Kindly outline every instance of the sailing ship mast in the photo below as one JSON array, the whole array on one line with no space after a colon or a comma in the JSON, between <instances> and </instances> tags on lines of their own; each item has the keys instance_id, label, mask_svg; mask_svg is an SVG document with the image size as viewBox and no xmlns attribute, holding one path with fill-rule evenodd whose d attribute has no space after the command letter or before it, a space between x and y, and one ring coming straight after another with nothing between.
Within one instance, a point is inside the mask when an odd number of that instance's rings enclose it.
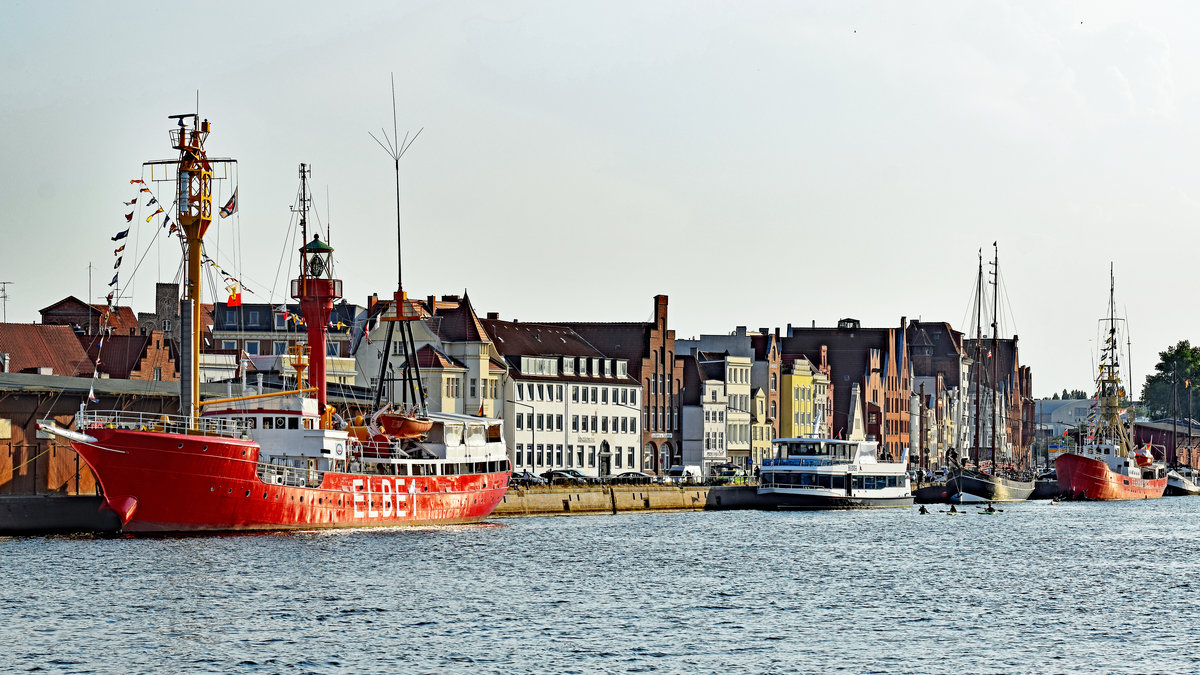
<instances>
[{"instance_id":1,"label":"sailing ship mast","mask_svg":"<svg viewBox=\"0 0 1200 675\"><path fill-rule=\"evenodd\" d=\"M981 358L981 347L982 343L981 328L982 283L983 277L982 252L980 248L976 292L976 322L975 363L977 364L975 376L975 401L974 428L972 461L978 466L981 447L980 442L980 416L981 376L984 365Z\"/></svg>"},{"instance_id":2,"label":"sailing ship mast","mask_svg":"<svg viewBox=\"0 0 1200 675\"><path fill-rule=\"evenodd\" d=\"M992 328L993 348L991 352L992 378L993 392L991 400L990 420L992 425L991 444L991 459L992 471L994 475L998 474L998 466L996 460L996 449L1000 418L999 396L1000 392L1000 381L998 373L999 353L998 322L998 246L994 241L994 257L992 273L993 277L993 301Z\"/></svg>"},{"instance_id":3,"label":"sailing ship mast","mask_svg":"<svg viewBox=\"0 0 1200 675\"><path fill-rule=\"evenodd\" d=\"M1115 276L1110 262L1110 308L1108 320L1108 335L1103 345L1100 371L1097 378L1097 392L1100 410L1095 441L1100 443L1107 439L1115 443L1117 456L1128 457L1131 443L1124 426L1119 419L1120 396L1124 394L1119 374L1118 349L1116 330L1115 303Z\"/></svg>"}]
</instances>

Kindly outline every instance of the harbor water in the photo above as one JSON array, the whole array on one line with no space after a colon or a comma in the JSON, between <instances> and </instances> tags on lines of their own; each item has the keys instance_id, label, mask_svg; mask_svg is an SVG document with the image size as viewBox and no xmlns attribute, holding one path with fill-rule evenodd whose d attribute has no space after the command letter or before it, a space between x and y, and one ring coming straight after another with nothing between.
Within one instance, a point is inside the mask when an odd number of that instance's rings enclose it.
<instances>
[{"instance_id":1,"label":"harbor water","mask_svg":"<svg viewBox=\"0 0 1200 675\"><path fill-rule=\"evenodd\" d=\"M1003 513L948 516L935 504L928 516L911 509L839 512L736 511L497 519L477 526L177 538L28 537L0 540L4 571L0 594L0 671L69 672L809 672L956 673L1195 672L1200 668L1193 638L1200 630L1200 498L1118 503L1005 504Z\"/></svg>"}]
</instances>

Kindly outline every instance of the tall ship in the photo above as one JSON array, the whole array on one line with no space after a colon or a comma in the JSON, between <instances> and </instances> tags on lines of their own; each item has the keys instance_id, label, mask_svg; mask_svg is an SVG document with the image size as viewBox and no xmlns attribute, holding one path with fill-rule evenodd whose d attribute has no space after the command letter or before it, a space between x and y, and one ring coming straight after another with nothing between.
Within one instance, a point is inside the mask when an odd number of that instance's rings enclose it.
<instances>
[{"instance_id":1,"label":"tall ship","mask_svg":"<svg viewBox=\"0 0 1200 675\"><path fill-rule=\"evenodd\" d=\"M301 166L302 202L299 272L289 289L302 308L308 343L292 348L290 361L297 374L294 390L199 401L199 349L201 242L212 221L212 166L204 147L210 123L190 114L173 116L178 126L171 131L172 146L180 153L173 163L176 170L177 222L182 229L187 259L185 292L181 302L181 388L179 416L81 409L72 430L46 424L42 429L68 441L94 472L103 492L104 507L116 513L125 532L182 532L275 530L468 523L485 519L502 499L511 473L500 420L465 415L428 413L419 383L405 389L422 394L402 407L382 406L373 414L346 420L327 401L325 368L326 332L334 300L341 297L342 282L333 275L333 248L316 234L308 241L304 212L307 208L305 172ZM413 320L400 285L389 320L401 324Z\"/></svg>"},{"instance_id":2,"label":"tall ship","mask_svg":"<svg viewBox=\"0 0 1200 675\"><path fill-rule=\"evenodd\" d=\"M968 458L952 457L947 475L945 491L952 502L969 503L1025 501L1034 492L1035 483L1031 476L1023 476L1005 460L1003 448L997 448L1005 423L1001 413L1001 387L996 365L999 361L999 338L998 303L999 269L997 249L993 265L992 331L991 346L985 354L985 341L982 330L983 294L984 283L982 254L980 254L975 299L976 329L973 384L974 394L973 434ZM987 448L982 443L985 434L990 439ZM987 389L983 387L985 377L989 380ZM984 427L984 414L988 416Z\"/></svg>"},{"instance_id":3,"label":"tall ship","mask_svg":"<svg viewBox=\"0 0 1200 675\"><path fill-rule=\"evenodd\" d=\"M776 457L763 461L757 493L760 507L770 509L849 509L911 506L914 502L907 466L907 454L898 462L882 462L878 460L878 443L874 441L852 441L811 438L788 438L775 440Z\"/></svg>"},{"instance_id":4,"label":"tall ship","mask_svg":"<svg viewBox=\"0 0 1200 675\"><path fill-rule=\"evenodd\" d=\"M1110 268L1110 293L1109 316L1105 319L1107 336L1103 344L1096 384L1098 409L1095 424L1089 428L1078 444L1060 451L1054 460L1060 491L1064 497L1076 499L1112 500L1158 498L1163 496L1168 480L1166 467L1155 459L1149 447L1137 448L1132 441L1131 432L1121 419L1121 401L1125 394L1119 367L1119 345L1115 312L1115 282Z\"/></svg>"}]
</instances>

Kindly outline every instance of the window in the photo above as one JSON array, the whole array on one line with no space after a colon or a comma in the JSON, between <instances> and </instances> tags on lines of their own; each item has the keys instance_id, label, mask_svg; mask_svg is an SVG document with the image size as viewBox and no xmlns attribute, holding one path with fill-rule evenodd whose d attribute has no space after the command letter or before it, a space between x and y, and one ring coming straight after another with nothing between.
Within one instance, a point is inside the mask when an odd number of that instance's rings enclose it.
<instances>
[{"instance_id":1,"label":"window","mask_svg":"<svg viewBox=\"0 0 1200 675\"><path fill-rule=\"evenodd\" d=\"M469 385L469 394L471 398L476 398L477 394L476 395L477 387L477 382L476 378L470 378Z\"/></svg>"},{"instance_id":2,"label":"window","mask_svg":"<svg viewBox=\"0 0 1200 675\"><path fill-rule=\"evenodd\" d=\"M622 462L623 456L621 447L617 447L614 451L614 459L616 468L622 468Z\"/></svg>"},{"instance_id":3,"label":"window","mask_svg":"<svg viewBox=\"0 0 1200 675\"><path fill-rule=\"evenodd\" d=\"M524 400L524 383L517 383L516 388L516 392L517 400Z\"/></svg>"},{"instance_id":4,"label":"window","mask_svg":"<svg viewBox=\"0 0 1200 675\"><path fill-rule=\"evenodd\" d=\"M538 464L545 465L544 444L537 444L537 456Z\"/></svg>"},{"instance_id":5,"label":"window","mask_svg":"<svg viewBox=\"0 0 1200 675\"><path fill-rule=\"evenodd\" d=\"M162 331L167 332L171 331L172 327L172 323L170 319L163 319L161 323L161 327Z\"/></svg>"},{"instance_id":6,"label":"window","mask_svg":"<svg viewBox=\"0 0 1200 675\"><path fill-rule=\"evenodd\" d=\"M287 349L288 345L286 341L273 341L272 346L272 355L282 355L287 354Z\"/></svg>"},{"instance_id":7,"label":"window","mask_svg":"<svg viewBox=\"0 0 1200 675\"><path fill-rule=\"evenodd\" d=\"M571 429L574 433L579 431L579 415L572 415L572 427Z\"/></svg>"},{"instance_id":8,"label":"window","mask_svg":"<svg viewBox=\"0 0 1200 675\"><path fill-rule=\"evenodd\" d=\"M222 350L237 350L237 342L234 340L222 340Z\"/></svg>"},{"instance_id":9,"label":"window","mask_svg":"<svg viewBox=\"0 0 1200 675\"><path fill-rule=\"evenodd\" d=\"M598 387L591 387L591 402L599 402L598 393Z\"/></svg>"},{"instance_id":10,"label":"window","mask_svg":"<svg viewBox=\"0 0 1200 675\"><path fill-rule=\"evenodd\" d=\"M158 381L162 379L162 371L161 367L155 367L153 373L153 380Z\"/></svg>"},{"instance_id":11,"label":"window","mask_svg":"<svg viewBox=\"0 0 1200 675\"><path fill-rule=\"evenodd\" d=\"M601 402L607 405L609 397L609 391L607 387L601 389Z\"/></svg>"},{"instance_id":12,"label":"window","mask_svg":"<svg viewBox=\"0 0 1200 675\"><path fill-rule=\"evenodd\" d=\"M629 447L627 455L627 466L632 469L636 467L635 460L635 451L633 447Z\"/></svg>"},{"instance_id":13,"label":"window","mask_svg":"<svg viewBox=\"0 0 1200 675\"><path fill-rule=\"evenodd\" d=\"M597 455L596 446L589 446L589 467L596 467Z\"/></svg>"},{"instance_id":14,"label":"window","mask_svg":"<svg viewBox=\"0 0 1200 675\"><path fill-rule=\"evenodd\" d=\"M559 467L563 465L563 445L559 444L555 446L556 450L556 463Z\"/></svg>"},{"instance_id":15,"label":"window","mask_svg":"<svg viewBox=\"0 0 1200 675\"><path fill-rule=\"evenodd\" d=\"M274 326L276 330L286 330L287 326L287 318L285 314L281 313L274 313Z\"/></svg>"},{"instance_id":16,"label":"window","mask_svg":"<svg viewBox=\"0 0 1200 675\"><path fill-rule=\"evenodd\" d=\"M579 403L579 388L576 384L571 387L572 397L572 402Z\"/></svg>"},{"instance_id":17,"label":"window","mask_svg":"<svg viewBox=\"0 0 1200 675\"><path fill-rule=\"evenodd\" d=\"M585 415L582 418L582 426L581 430L584 432L589 432L589 417Z\"/></svg>"},{"instance_id":18,"label":"window","mask_svg":"<svg viewBox=\"0 0 1200 675\"><path fill-rule=\"evenodd\" d=\"M515 444L515 457L517 465L523 465L523 444Z\"/></svg>"},{"instance_id":19,"label":"window","mask_svg":"<svg viewBox=\"0 0 1200 675\"><path fill-rule=\"evenodd\" d=\"M582 389L582 403L589 403L589 388L585 386Z\"/></svg>"},{"instance_id":20,"label":"window","mask_svg":"<svg viewBox=\"0 0 1200 675\"><path fill-rule=\"evenodd\" d=\"M572 445L568 445L566 453L566 467L574 467L574 449Z\"/></svg>"},{"instance_id":21,"label":"window","mask_svg":"<svg viewBox=\"0 0 1200 675\"><path fill-rule=\"evenodd\" d=\"M557 431L563 431L563 420L564 416L560 414L555 416L555 426Z\"/></svg>"},{"instance_id":22,"label":"window","mask_svg":"<svg viewBox=\"0 0 1200 675\"><path fill-rule=\"evenodd\" d=\"M248 311L247 316L247 323L251 325L257 325L259 322L259 311L253 309Z\"/></svg>"},{"instance_id":23,"label":"window","mask_svg":"<svg viewBox=\"0 0 1200 675\"><path fill-rule=\"evenodd\" d=\"M326 343L326 355L335 357L339 356L339 348L340 344L337 342L331 342Z\"/></svg>"},{"instance_id":24,"label":"window","mask_svg":"<svg viewBox=\"0 0 1200 675\"><path fill-rule=\"evenodd\" d=\"M515 430L524 430L524 417L523 413L518 413L515 417Z\"/></svg>"},{"instance_id":25,"label":"window","mask_svg":"<svg viewBox=\"0 0 1200 675\"><path fill-rule=\"evenodd\" d=\"M545 384L538 384L537 389L536 400L540 401L547 400L545 396Z\"/></svg>"},{"instance_id":26,"label":"window","mask_svg":"<svg viewBox=\"0 0 1200 675\"><path fill-rule=\"evenodd\" d=\"M537 424L536 425L536 429L540 431L544 429L544 414L537 414L536 419Z\"/></svg>"},{"instance_id":27,"label":"window","mask_svg":"<svg viewBox=\"0 0 1200 675\"><path fill-rule=\"evenodd\" d=\"M248 355L256 356L259 355L259 346L260 346L258 341L247 341L245 344L245 350Z\"/></svg>"},{"instance_id":28,"label":"window","mask_svg":"<svg viewBox=\"0 0 1200 675\"><path fill-rule=\"evenodd\" d=\"M598 416L592 416L591 421L591 428L593 432L598 431Z\"/></svg>"},{"instance_id":29,"label":"window","mask_svg":"<svg viewBox=\"0 0 1200 675\"><path fill-rule=\"evenodd\" d=\"M621 432L626 434L629 430L629 417L621 417Z\"/></svg>"},{"instance_id":30,"label":"window","mask_svg":"<svg viewBox=\"0 0 1200 675\"><path fill-rule=\"evenodd\" d=\"M601 424L601 432L607 433L609 429L609 420L607 416L600 418Z\"/></svg>"},{"instance_id":31,"label":"window","mask_svg":"<svg viewBox=\"0 0 1200 675\"><path fill-rule=\"evenodd\" d=\"M236 325L236 311L231 309L227 309L225 315L225 321L227 325L231 326Z\"/></svg>"},{"instance_id":32,"label":"window","mask_svg":"<svg viewBox=\"0 0 1200 675\"><path fill-rule=\"evenodd\" d=\"M564 392L563 389L563 385L560 384L555 386L556 401L562 401Z\"/></svg>"}]
</instances>

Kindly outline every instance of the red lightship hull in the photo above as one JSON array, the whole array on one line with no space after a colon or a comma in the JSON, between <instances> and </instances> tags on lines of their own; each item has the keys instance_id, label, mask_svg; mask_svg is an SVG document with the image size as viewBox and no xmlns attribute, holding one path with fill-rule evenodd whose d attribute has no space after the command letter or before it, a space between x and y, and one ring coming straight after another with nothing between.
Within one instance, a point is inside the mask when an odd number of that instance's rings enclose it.
<instances>
[{"instance_id":1,"label":"red lightship hull","mask_svg":"<svg viewBox=\"0 0 1200 675\"><path fill-rule=\"evenodd\" d=\"M1072 453L1065 453L1056 458L1055 466L1061 494L1070 498L1104 500L1118 500L1156 498L1162 497L1167 483L1166 477L1155 479L1145 479L1122 475L1111 470L1105 462Z\"/></svg>"},{"instance_id":2,"label":"red lightship hull","mask_svg":"<svg viewBox=\"0 0 1200 675\"><path fill-rule=\"evenodd\" d=\"M489 516L504 496L510 474L501 462L452 463L456 475L389 475L291 470L308 478L305 485L276 484L261 477L256 442L213 436L98 428L87 430L96 443L72 441L72 447L85 459L100 481L107 505L122 518L126 532L244 531L455 524L477 522Z\"/></svg>"}]
</instances>

